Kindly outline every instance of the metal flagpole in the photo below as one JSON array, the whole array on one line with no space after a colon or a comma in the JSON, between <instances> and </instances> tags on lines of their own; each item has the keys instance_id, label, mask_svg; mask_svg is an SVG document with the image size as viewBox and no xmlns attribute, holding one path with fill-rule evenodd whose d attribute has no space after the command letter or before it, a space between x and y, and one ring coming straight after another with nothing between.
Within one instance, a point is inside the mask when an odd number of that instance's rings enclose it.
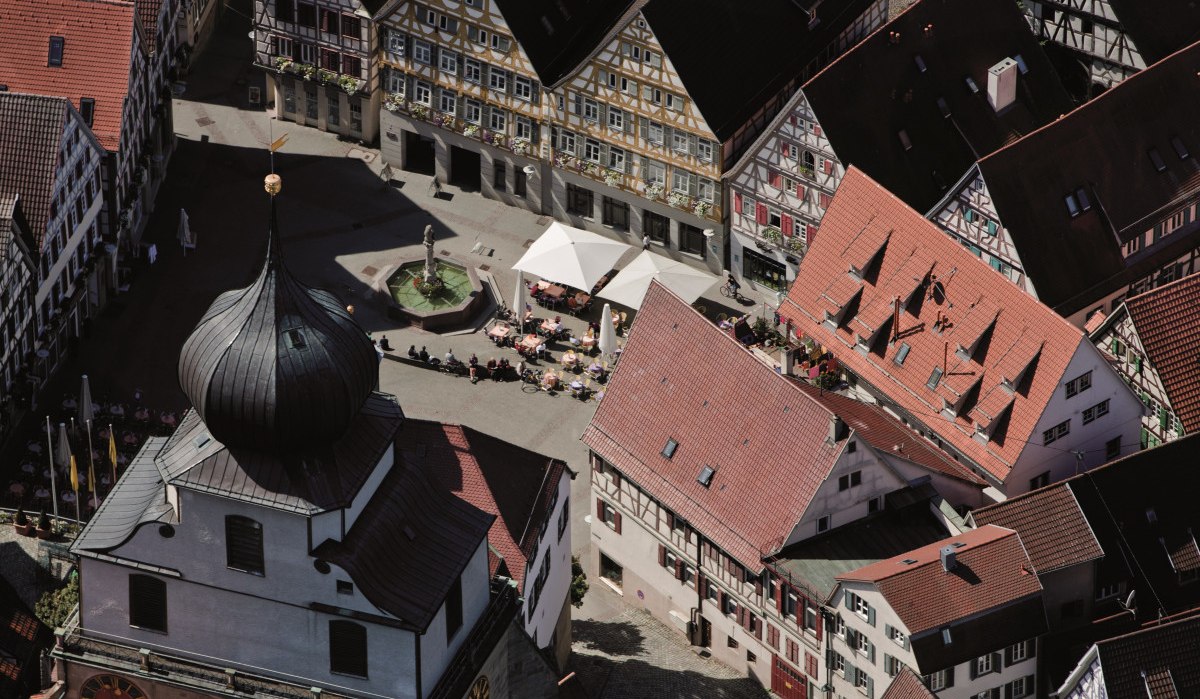
<instances>
[{"instance_id":1,"label":"metal flagpole","mask_svg":"<svg viewBox=\"0 0 1200 699\"><path fill-rule=\"evenodd\" d=\"M52 444L50 416L46 415L46 424L49 460L51 479L51 497L54 517L57 520L59 516L58 511L58 497L56 485L53 443Z\"/></svg>"},{"instance_id":2,"label":"metal flagpole","mask_svg":"<svg viewBox=\"0 0 1200 699\"><path fill-rule=\"evenodd\" d=\"M89 419L86 423L88 438L89 472L89 485L91 492L98 497L99 493L95 480L94 457L92 446L91 427L91 420Z\"/></svg>"},{"instance_id":3,"label":"metal flagpole","mask_svg":"<svg viewBox=\"0 0 1200 699\"><path fill-rule=\"evenodd\" d=\"M77 463L73 452L70 456L71 482L75 499L76 519L77 522L81 522L78 483L78 474Z\"/></svg>"}]
</instances>

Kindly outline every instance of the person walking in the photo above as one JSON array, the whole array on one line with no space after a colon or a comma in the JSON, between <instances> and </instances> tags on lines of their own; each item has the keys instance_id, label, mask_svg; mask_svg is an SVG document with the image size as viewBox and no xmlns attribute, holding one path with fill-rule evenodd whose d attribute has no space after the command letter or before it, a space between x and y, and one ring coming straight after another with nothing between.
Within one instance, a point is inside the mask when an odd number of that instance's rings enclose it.
<instances>
[{"instance_id":1,"label":"person walking","mask_svg":"<svg viewBox=\"0 0 1200 699\"><path fill-rule=\"evenodd\" d=\"M649 249L651 240L648 234L644 234L643 239L643 250Z\"/></svg>"}]
</instances>

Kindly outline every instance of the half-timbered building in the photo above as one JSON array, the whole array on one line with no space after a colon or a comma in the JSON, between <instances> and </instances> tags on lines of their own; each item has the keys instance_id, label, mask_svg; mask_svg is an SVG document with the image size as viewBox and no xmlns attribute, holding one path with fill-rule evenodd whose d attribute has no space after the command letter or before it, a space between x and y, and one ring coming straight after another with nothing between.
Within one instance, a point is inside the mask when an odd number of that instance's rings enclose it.
<instances>
[{"instance_id":1,"label":"half-timbered building","mask_svg":"<svg viewBox=\"0 0 1200 699\"><path fill-rule=\"evenodd\" d=\"M981 154L989 153L1067 112L1072 105L1055 72L1014 5L1006 0L986 0L970 3L942 0L924 0L911 7L807 81L729 172L731 269L757 286L783 290L794 275L849 164L860 168L914 208L925 212L967 171Z\"/></svg>"},{"instance_id":2,"label":"half-timbered building","mask_svg":"<svg viewBox=\"0 0 1200 699\"><path fill-rule=\"evenodd\" d=\"M383 4L385 0L256 0L254 10L255 63L266 72L268 98L276 117L367 142L377 139L380 99L374 51L377 33L373 23L373 15Z\"/></svg>"},{"instance_id":3,"label":"half-timbered building","mask_svg":"<svg viewBox=\"0 0 1200 699\"><path fill-rule=\"evenodd\" d=\"M1081 328L1095 311L1114 311L1124 299L1195 272L1200 251L1200 168L1194 151L1200 148L1200 86L1195 77L1200 67L1200 44L1194 44L1140 73L1047 126L991 154L986 155L929 210L928 218L1014 283Z\"/></svg>"},{"instance_id":4,"label":"half-timbered building","mask_svg":"<svg viewBox=\"0 0 1200 699\"><path fill-rule=\"evenodd\" d=\"M851 166L824 220L823 227L779 312L797 334L825 348L840 365L857 394L885 406L1006 495L1021 493L1137 450L1137 429L1143 406L1082 332L1011 284L866 175Z\"/></svg>"},{"instance_id":5,"label":"half-timbered building","mask_svg":"<svg viewBox=\"0 0 1200 699\"><path fill-rule=\"evenodd\" d=\"M864 557L890 554L944 535L956 507L982 503L982 480L880 409L835 396L840 402L826 401L819 391L780 374L663 287L653 283L604 400L582 438L590 449L592 493L595 507L591 527L594 557L587 562L589 573L626 598L624 602L644 608L732 667L740 667L784 698L808 697L808 688L826 685L829 675L823 661L827 630L821 597L788 566L797 555L788 547L838 534L838 529L868 519L878 526L902 508L921 522L903 536L863 553ZM718 372L694 372L700 365L721 367Z\"/></svg>"},{"instance_id":6,"label":"half-timbered building","mask_svg":"<svg viewBox=\"0 0 1200 699\"><path fill-rule=\"evenodd\" d=\"M32 237L22 207L21 195L0 184L0 296L4 302L0 304L0 387L4 396L0 399L0 439L7 438L14 425L13 419L17 414L18 402L31 395L33 386L29 385L25 372L27 357L32 351L33 333L35 328L33 295L35 291L35 259L31 253Z\"/></svg>"},{"instance_id":7,"label":"half-timbered building","mask_svg":"<svg viewBox=\"0 0 1200 699\"><path fill-rule=\"evenodd\" d=\"M1034 32L1040 40L1052 42L1056 48L1083 65L1086 71L1077 82L1074 75L1066 76L1070 83L1081 82L1086 94L1106 89L1191 43L1196 39L1195 28L1200 22L1200 7L1187 0L1157 0L1153 3L1142 0L1026 0L1018 5L1024 12Z\"/></svg>"},{"instance_id":8,"label":"half-timbered building","mask_svg":"<svg viewBox=\"0 0 1200 699\"><path fill-rule=\"evenodd\" d=\"M1108 358L1116 370L1136 391L1147 409L1142 422L1141 447L1152 447L1200 430L1200 364L1196 356L1196 348L1200 343L1200 275L1192 275L1126 300L1090 334L1094 343Z\"/></svg>"}]
</instances>

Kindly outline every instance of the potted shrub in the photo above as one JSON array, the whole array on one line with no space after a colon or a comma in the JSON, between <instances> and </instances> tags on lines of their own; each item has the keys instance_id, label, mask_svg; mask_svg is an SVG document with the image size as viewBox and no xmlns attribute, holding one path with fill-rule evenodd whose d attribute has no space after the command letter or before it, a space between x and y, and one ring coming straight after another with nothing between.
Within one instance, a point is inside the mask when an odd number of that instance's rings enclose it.
<instances>
[{"instance_id":1,"label":"potted shrub","mask_svg":"<svg viewBox=\"0 0 1200 699\"><path fill-rule=\"evenodd\" d=\"M294 64L293 60L284 56L280 56L275 59L276 68L282 73L290 71Z\"/></svg>"},{"instance_id":2,"label":"potted shrub","mask_svg":"<svg viewBox=\"0 0 1200 699\"><path fill-rule=\"evenodd\" d=\"M622 180L622 174L615 170L610 169L605 172L604 177L605 184L612 187L618 186Z\"/></svg>"},{"instance_id":3,"label":"potted shrub","mask_svg":"<svg viewBox=\"0 0 1200 699\"><path fill-rule=\"evenodd\" d=\"M684 193L676 191L673 191L668 194L668 203L672 206L678 208L687 208L690 202L690 197Z\"/></svg>"},{"instance_id":4,"label":"potted shrub","mask_svg":"<svg viewBox=\"0 0 1200 699\"><path fill-rule=\"evenodd\" d=\"M350 75L342 75L337 79L339 86L349 94L353 95L359 88L359 80Z\"/></svg>"},{"instance_id":5,"label":"potted shrub","mask_svg":"<svg viewBox=\"0 0 1200 699\"><path fill-rule=\"evenodd\" d=\"M697 217L704 218L709 214L712 208L712 204L704 201L698 201L693 209L693 212Z\"/></svg>"},{"instance_id":6,"label":"potted shrub","mask_svg":"<svg viewBox=\"0 0 1200 699\"><path fill-rule=\"evenodd\" d=\"M305 64L300 67L299 71L302 77L306 80L312 80L317 72L317 68L312 65Z\"/></svg>"},{"instance_id":7,"label":"potted shrub","mask_svg":"<svg viewBox=\"0 0 1200 699\"><path fill-rule=\"evenodd\" d=\"M36 531L37 538L43 540L50 539L54 534L51 525L51 520L44 507L40 511Z\"/></svg>"},{"instance_id":8,"label":"potted shrub","mask_svg":"<svg viewBox=\"0 0 1200 699\"><path fill-rule=\"evenodd\" d=\"M777 228L767 228L762 231L762 237L767 241L778 244L782 239L782 234Z\"/></svg>"},{"instance_id":9,"label":"potted shrub","mask_svg":"<svg viewBox=\"0 0 1200 699\"><path fill-rule=\"evenodd\" d=\"M664 191L664 187L661 183L651 182L646 185L645 192L647 198L656 199L660 197Z\"/></svg>"},{"instance_id":10,"label":"potted shrub","mask_svg":"<svg viewBox=\"0 0 1200 699\"><path fill-rule=\"evenodd\" d=\"M33 526L30 522L24 510L23 504L20 504L13 520L14 530L19 534L27 536L31 534Z\"/></svg>"},{"instance_id":11,"label":"potted shrub","mask_svg":"<svg viewBox=\"0 0 1200 699\"><path fill-rule=\"evenodd\" d=\"M469 123L464 126L463 131L463 135L469 137L474 137L478 135L480 130L479 125Z\"/></svg>"},{"instance_id":12,"label":"potted shrub","mask_svg":"<svg viewBox=\"0 0 1200 699\"><path fill-rule=\"evenodd\" d=\"M320 82L325 83L332 82L337 79L337 74L334 72L323 68L317 69L317 75Z\"/></svg>"}]
</instances>

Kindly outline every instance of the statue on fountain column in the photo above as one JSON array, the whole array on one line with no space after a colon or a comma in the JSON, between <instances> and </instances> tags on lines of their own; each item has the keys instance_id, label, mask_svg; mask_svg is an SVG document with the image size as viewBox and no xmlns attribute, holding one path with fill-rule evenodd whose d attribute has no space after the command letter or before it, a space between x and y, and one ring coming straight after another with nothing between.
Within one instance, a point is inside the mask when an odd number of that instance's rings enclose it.
<instances>
[{"instance_id":1,"label":"statue on fountain column","mask_svg":"<svg viewBox=\"0 0 1200 699\"><path fill-rule=\"evenodd\" d=\"M434 257L434 237L432 225L426 225L424 232L424 244L426 248L426 257L423 281L428 284L435 283L438 278L436 272L436 263Z\"/></svg>"}]
</instances>

